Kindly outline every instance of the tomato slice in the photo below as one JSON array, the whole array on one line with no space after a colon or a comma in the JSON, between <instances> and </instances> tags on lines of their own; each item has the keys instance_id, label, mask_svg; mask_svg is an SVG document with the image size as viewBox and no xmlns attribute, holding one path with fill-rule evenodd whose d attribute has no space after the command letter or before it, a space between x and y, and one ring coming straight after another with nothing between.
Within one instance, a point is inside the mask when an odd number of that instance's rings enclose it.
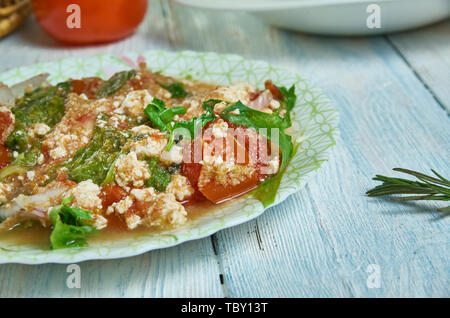
<instances>
[{"instance_id":1,"label":"tomato slice","mask_svg":"<svg viewBox=\"0 0 450 318\"><path fill-rule=\"evenodd\" d=\"M186 154L190 152L192 154L194 150L194 141L185 147L185 155L181 167L181 174L187 177L192 186L208 200L216 204L232 199L248 192L256 188L261 181L267 177L263 168L267 167L268 163L268 159L272 157L270 143L268 140L252 130L242 126L238 126L228 122L228 128L238 129L231 133L230 129L225 137L218 138L214 135L210 135L204 132L201 142L201 159L205 161L206 156L211 156L222 157L222 162L232 162L237 165L246 166L252 162L255 169L253 173L246 175L242 181L236 184L219 182L213 178L199 186L199 179L202 173L206 173L205 163L193 162L193 155L187 156ZM209 128L214 122L206 124L205 130Z\"/></svg>"},{"instance_id":2,"label":"tomato slice","mask_svg":"<svg viewBox=\"0 0 450 318\"><path fill-rule=\"evenodd\" d=\"M248 178L241 182L236 185L223 185L213 180L209 182L204 185L199 189L204 196L210 201L217 204L227 201L244 194L256 188L260 181L257 174L255 173L248 176Z\"/></svg>"},{"instance_id":3,"label":"tomato slice","mask_svg":"<svg viewBox=\"0 0 450 318\"><path fill-rule=\"evenodd\" d=\"M101 192L100 197L102 201L102 205L105 210L114 203L115 203L120 201L127 196L127 195L126 191L119 186L115 185L106 185L102 188Z\"/></svg>"},{"instance_id":4,"label":"tomato slice","mask_svg":"<svg viewBox=\"0 0 450 318\"><path fill-rule=\"evenodd\" d=\"M71 80L71 91L76 93L80 95L80 94L84 94L90 99L91 99L95 98L95 94L98 88L102 85L104 81L100 78L96 77L89 77L91 78L86 78L79 80Z\"/></svg>"},{"instance_id":5,"label":"tomato slice","mask_svg":"<svg viewBox=\"0 0 450 318\"><path fill-rule=\"evenodd\" d=\"M203 155L212 155L222 159L223 162L232 162L237 165L244 166L248 165L251 160L249 152L249 148L244 139L239 136L245 136L245 131L240 130L235 134L227 133L226 137L220 138L212 137L204 140L203 146L206 151ZM260 178L256 170L254 173L245 176L245 179L237 184L224 184L219 182L215 179L212 179L208 182L199 186L199 191L210 201L216 204L227 201L250 191L256 187L260 181ZM207 173L206 171L207 167L203 166L200 174Z\"/></svg>"}]
</instances>

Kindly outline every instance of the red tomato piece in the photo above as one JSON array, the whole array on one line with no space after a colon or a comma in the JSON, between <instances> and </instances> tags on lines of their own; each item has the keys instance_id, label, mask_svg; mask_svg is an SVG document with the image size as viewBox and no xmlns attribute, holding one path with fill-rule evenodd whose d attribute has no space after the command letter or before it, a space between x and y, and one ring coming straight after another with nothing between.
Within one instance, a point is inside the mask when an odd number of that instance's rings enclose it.
<instances>
[{"instance_id":1,"label":"red tomato piece","mask_svg":"<svg viewBox=\"0 0 450 318\"><path fill-rule=\"evenodd\" d=\"M72 44L81 44L106 42L118 40L129 35L136 29L143 19L147 11L148 1L146 0L76 0L32 0L32 7L38 22L45 32L55 39L62 42Z\"/></svg>"},{"instance_id":2,"label":"red tomato piece","mask_svg":"<svg viewBox=\"0 0 450 318\"><path fill-rule=\"evenodd\" d=\"M0 145L0 169L6 166L10 163L10 154L9 149L5 146L1 144Z\"/></svg>"},{"instance_id":3,"label":"red tomato piece","mask_svg":"<svg viewBox=\"0 0 450 318\"><path fill-rule=\"evenodd\" d=\"M102 205L105 210L114 203L121 201L121 200L127 196L127 195L126 191L119 186L115 185L106 185L102 188L101 192L100 197L102 201Z\"/></svg>"}]
</instances>

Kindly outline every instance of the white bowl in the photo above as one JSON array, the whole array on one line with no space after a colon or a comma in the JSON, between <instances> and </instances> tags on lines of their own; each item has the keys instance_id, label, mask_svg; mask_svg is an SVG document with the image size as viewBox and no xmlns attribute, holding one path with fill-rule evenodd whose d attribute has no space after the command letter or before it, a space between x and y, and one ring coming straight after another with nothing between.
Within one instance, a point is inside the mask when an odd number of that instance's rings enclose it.
<instances>
[{"instance_id":1,"label":"white bowl","mask_svg":"<svg viewBox=\"0 0 450 318\"><path fill-rule=\"evenodd\" d=\"M273 25L294 30L319 34L340 35L367 35L401 31L422 26L448 18L450 14L450 0L281 0L277 1L272 0L173 0L176 2L188 6L216 10L245 11L255 15ZM368 9L369 4L378 6L380 14L380 28L369 28L366 21L374 11Z\"/></svg>"}]
</instances>

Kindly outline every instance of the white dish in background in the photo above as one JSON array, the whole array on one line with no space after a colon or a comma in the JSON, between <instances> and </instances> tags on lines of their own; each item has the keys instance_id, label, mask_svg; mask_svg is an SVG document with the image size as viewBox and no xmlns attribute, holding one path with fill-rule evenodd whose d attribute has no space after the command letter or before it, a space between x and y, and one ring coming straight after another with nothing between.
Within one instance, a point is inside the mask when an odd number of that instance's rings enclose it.
<instances>
[{"instance_id":1,"label":"white dish in background","mask_svg":"<svg viewBox=\"0 0 450 318\"><path fill-rule=\"evenodd\" d=\"M277 0L174 0L175 2L188 6L213 10L246 11L273 25L293 30L320 34L337 35L367 35L401 31L422 26L448 18L450 14L450 0ZM368 28L366 22L369 15L366 8L371 4L376 4L380 7L381 28Z\"/></svg>"}]
</instances>

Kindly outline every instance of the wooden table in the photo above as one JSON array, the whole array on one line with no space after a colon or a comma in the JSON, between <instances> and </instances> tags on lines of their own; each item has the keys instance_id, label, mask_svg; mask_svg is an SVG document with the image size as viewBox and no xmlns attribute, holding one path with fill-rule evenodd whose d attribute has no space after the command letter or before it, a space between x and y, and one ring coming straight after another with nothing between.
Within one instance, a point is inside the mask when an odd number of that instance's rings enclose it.
<instances>
[{"instance_id":1,"label":"wooden table","mask_svg":"<svg viewBox=\"0 0 450 318\"><path fill-rule=\"evenodd\" d=\"M32 19L17 32L0 42L0 72L12 67L71 56L83 56L103 52L119 54L123 52L155 49L209 51L240 54L249 58L266 60L273 64L296 70L325 92L339 111L341 136L328 162L311 178L305 188L252 222L221 231L211 237L125 259L81 262L81 289L66 288L66 265L0 265L0 296L19 297L56 296L71 297L305 297L445 296L450 297L449 253L450 241L450 220L435 211L439 204L432 203L406 204L393 203L387 200L367 198L363 193L376 184L371 178L376 174L392 174L391 168L402 167L424 171L434 168L448 178L450 174L450 25L449 21L411 32L370 38L344 38L320 37L275 29L246 14L200 11L179 7L169 2L152 0L146 21L132 37L118 43L82 48L69 48L60 46L47 37ZM379 289L376 278L379 273Z\"/></svg>"}]
</instances>

